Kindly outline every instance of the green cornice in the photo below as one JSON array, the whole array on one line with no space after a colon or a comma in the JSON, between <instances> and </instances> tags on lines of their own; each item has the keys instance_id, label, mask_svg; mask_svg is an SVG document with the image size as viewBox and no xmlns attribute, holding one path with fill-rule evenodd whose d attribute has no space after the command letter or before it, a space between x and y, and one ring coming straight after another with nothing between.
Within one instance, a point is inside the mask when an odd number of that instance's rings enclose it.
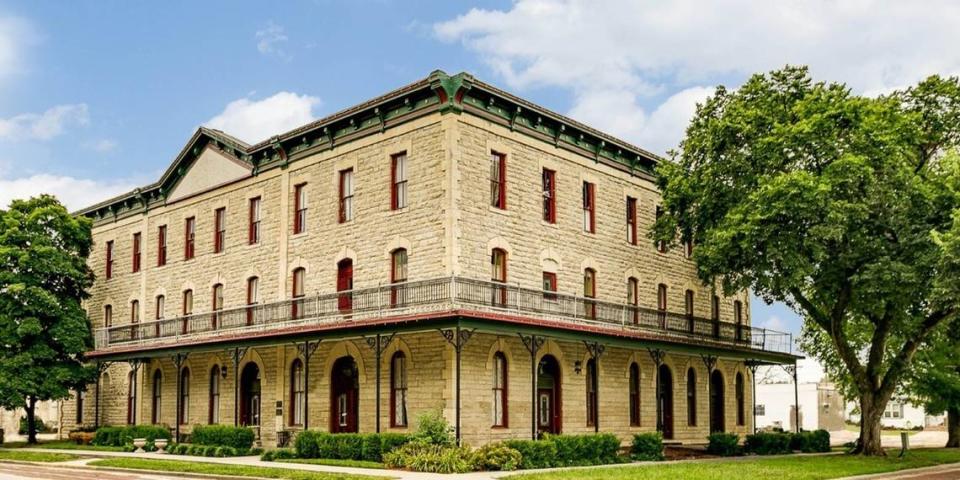
<instances>
[{"instance_id":1,"label":"green cornice","mask_svg":"<svg viewBox=\"0 0 960 480\"><path fill-rule=\"evenodd\" d=\"M273 168L285 168L289 163L301 158L365 136L382 133L389 128L434 112L461 114L468 113L502 125L512 130L636 176L651 179L655 165L661 160L656 155L477 80L471 74L461 73L451 76L438 69L425 78L373 99L251 146L221 131L202 127L197 130L157 182L86 208L76 213L92 217L98 224L144 213L154 206L165 205L169 194L203 150L209 146L249 166L252 176Z\"/></svg>"}]
</instances>

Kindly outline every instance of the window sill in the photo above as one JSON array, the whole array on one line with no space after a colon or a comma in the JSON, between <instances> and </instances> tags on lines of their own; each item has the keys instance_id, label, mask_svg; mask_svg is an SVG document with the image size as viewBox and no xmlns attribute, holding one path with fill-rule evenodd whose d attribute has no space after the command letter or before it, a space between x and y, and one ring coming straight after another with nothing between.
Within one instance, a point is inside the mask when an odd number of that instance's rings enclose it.
<instances>
[{"instance_id":1,"label":"window sill","mask_svg":"<svg viewBox=\"0 0 960 480\"><path fill-rule=\"evenodd\" d=\"M408 211L410 207L408 205L398 209L392 209L392 208L387 210L387 214L388 216L392 216L404 213Z\"/></svg>"},{"instance_id":2,"label":"window sill","mask_svg":"<svg viewBox=\"0 0 960 480\"><path fill-rule=\"evenodd\" d=\"M490 427L492 431L493 430L509 430L509 426L507 425L494 425Z\"/></svg>"},{"instance_id":3,"label":"window sill","mask_svg":"<svg viewBox=\"0 0 960 480\"><path fill-rule=\"evenodd\" d=\"M554 228L555 229L559 229L559 226L557 222L552 222L552 223L545 220L541 219L541 222L544 227Z\"/></svg>"},{"instance_id":4,"label":"window sill","mask_svg":"<svg viewBox=\"0 0 960 480\"><path fill-rule=\"evenodd\" d=\"M512 216L512 212L510 210L506 209L501 209L497 207L490 205L488 205L488 210L492 213L505 216Z\"/></svg>"},{"instance_id":5,"label":"window sill","mask_svg":"<svg viewBox=\"0 0 960 480\"><path fill-rule=\"evenodd\" d=\"M306 230L296 233L291 233L290 237L289 237L291 240L303 238L308 236L310 232L308 231L310 230Z\"/></svg>"}]
</instances>

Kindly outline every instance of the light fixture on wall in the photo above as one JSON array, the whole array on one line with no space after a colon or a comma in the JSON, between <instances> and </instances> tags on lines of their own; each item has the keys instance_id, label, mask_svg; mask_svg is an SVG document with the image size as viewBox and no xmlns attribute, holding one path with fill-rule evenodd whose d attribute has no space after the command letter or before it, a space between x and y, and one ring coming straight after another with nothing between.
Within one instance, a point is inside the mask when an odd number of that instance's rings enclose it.
<instances>
[{"instance_id":1,"label":"light fixture on wall","mask_svg":"<svg viewBox=\"0 0 960 480\"><path fill-rule=\"evenodd\" d=\"M227 378L227 371L228 367L225 365L223 366L222 366L220 371L221 375L222 378L225 379Z\"/></svg>"},{"instance_id":2,"label":"light fixture on wall","mask_svg":"<svg viewBox=\"0 0 960 480\"><path fill-rule=\"evenodd\" d=\"M580 375L582 371L582 361L577 359L574 363L574 370L577 375Z\"/></svg>"}]
</instances>

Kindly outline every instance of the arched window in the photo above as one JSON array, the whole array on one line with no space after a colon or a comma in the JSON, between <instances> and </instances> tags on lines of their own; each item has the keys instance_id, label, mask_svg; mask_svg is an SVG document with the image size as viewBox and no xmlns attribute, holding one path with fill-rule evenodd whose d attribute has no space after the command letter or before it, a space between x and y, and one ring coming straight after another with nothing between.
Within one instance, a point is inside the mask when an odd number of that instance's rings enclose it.
<instances>
[{"instance_id":1,"label":"arched window","mask_svg":"<svg viewBox=\"0 0 960 480\"><path fill-rule=\"evenodd\" d=\"M213 329L217 329L220 322L219 321L224 304L224 298L223 285L217 282L212 289L212 309L213 313L211 317L211 325Z\"/></svg>"},{"instance_id":2,"label":"arched window","mask_svg":"<svg viewBox=\"0 0 960 480\"><path fill-rule=\"evenodd\" d=\"M584 313L587 318L596 318L596 303L592 299L596 299L596 271L591 268L586 268L584 271L583 287L584 305Z\"/></svg>"},{"instance_id":3,"label":"arched window","mask_svg":"<svg viewBox=\"0 0 960 480\"><path fill-rule=\"evenodd\" d=\"M132 300L130 306L130 317L131 329L130 336L131 334L131 339L135 339L139 338L138 326L140 319L140 307L139 300Z\"/></svg>"},{"instance_id":4,"label":"arched window","mask_svg":"<svg viewBox=\"0 0 960 480\"><path fill-rule=\"evenodd\" d=\"M598 416L597 393L597 376L595 359L592 358L587 361L586 368L586 406L587 410L586 414L587 426L595 426Z\"/></svg>"},{"instance_id":5,"label":"arched window","mask_svg":"<svg viewBox=\"0 0 960 480\"><path fill-rule=\"evenodd\" d=\"M737 341L743 340L743 326L742 303L739 299L733 302L733 311L735 326L735 337Z\"/></svg>"},{"instance_id":6,"label":"arched window","mask_svg":"<svg viewBox=\"0 0 960 480\"><path fill-rule=\"evenodd\" d=\"M406 290L403 285L407 280L407 264L408 258L406 249L399 248L391 252L391 275L390 279L391 285L391 306L403 305L406 300Z\"/></svg>"},{"instance_id":7,"label":"arched window","mask_svg":"<svg viewBox=\"0 0 960 480\"><path fill-rule=\"evenodd\" d=\"M305 288L305 268L299 267L292 271L292 296L293 298L291 310L291 315L293 319L301 318L304 314L305 302L304 304Z\"/></svg>"},{"instance_id":8,"label":"arched window","mask_svg":"<svg viewBox=\"0 0 960 480\"><path fill-rule=\"evenodd\" d=\"M137 381L135 373L135 370L131 370L128 374L128 387L127 410L127 424L136 424L136 419L137 385Z\"/></svg>"},{"instance_id":9,"label":"arched window","mask_svg":"<svg viewBox=\"0 0 960 480\"><path fill-rule=\"evenodd\" d=\"M494 356L493 395L493 417L492 422L494 427L507 427L508 423L507 394L508 390L507 383L507 361L504 353L498 351Z\"/></svg>"},{"instance_id":10,"label":"arched window","mask_svg":"<svg viewBox=\"0 0 960 480\"><path fill-rule=\"evenodd\" d=\"M693 368L689 368L687 374L687 384L686 388L687 390L686 394L687 400L687 410L688 416L687 420L688 426L696 426L697 422L696 375Z\"/></svg>"},{"instance_id":11,"label":"arched window","mask_svg":"<svg viewBox=\"0 0 960 480\"><path fill-rule=\"evenodd\" d=\"M407 406L407 371L405 353L398 351L392 356L391 363L391 427L406 427L408 423Z\"/></svg>"},{"instance_id":12,"label":"arched window","mask_svg":"<svg viewBox=\"0 0 960 480\"><path fill-rule=\"evenodd\" d=\"M719 338L720 332L720 301L719 296L713 294L711 305L711 319L713 323L713 335L715 338Z\"/></svg>"},{"instance_id":13,"label":"arched window","mask_svg":"<svg viewBox=\"0 0 960 480\"><path fill-rule=\"evenodd\" d=\"M629 390L630 426L640 426L641 422L640 409L640 372L638 363L634 362L630 364L629 379Z\"/></svg>"},{"instance_id":14,"label":"arched window","mask_svg":"<svg viewBox=\"0 0 960 480\"><path fill-rule=\"evenodd\" d=\"M657 303L658 313L660 325L662 328L666 326L667 300L667 286L662 283L657 285Z\"/></svg>"},{"instance_id":15,"label":"arched window","mask_svg":"<svg viewBox=\"0 0 960 480\"><path fill-rule=\"evenodd\" d=\"M184 367L180 373L180 402L178 416L178 420L181 425L189 424L190 373L189 368Z\"/></svg>"},{"instance_id":16,"label":"arched window","mask_svg":"<svg viewBox=\"0 0 960 480\"><path fill-rule=\"evenodd\" d=\"M211 368L209 383L209 397L208 420L208 424L219 424L220 399L220 395L221 369L219 365L215 365Z\"/></svg>"},{"instance_id":17,"label":"arched window","mask_svg":"<svg viewBox=\"0 0 960 480\"><path fill-rule=\"evenodd\" d=\"M156 337L160 337L161 333L161 326L159 320L163 319L165 315L165 295L158 295L155 300L155 333L154 331Z\"/></svg>"},{"instance_id":18,"label":"arched window","mask_svg":"<svg viewBox=\"0 0 960 480\"><path fill-rule=\"evenodd\" d=\"M742 374L738 372L735 378L735 385L737 425L742 427L745 423L744 388L744 380Z\"/></svg>"},{"instance_id":19,"label":"arched window","mask_svg":"<svg viewBox=\"0 0 960 480\"><path fill-rule=\"evenodd\" d=\"M258 277L254 276L247 279L246 296L246 301L247 305L246 312L246 321L247 325L253 325L255 322L256 310L256 306L259 302L259 281Z\"/></svg>"},{"instance_id":20,"label":"arched window","mask_svg":"<svg viewBox=\"0 0 960 480\"><path fill-rule=\"evenodd\" d=\"M181 327L182 334L187 334L189 327L189 318L187 318L193 314L193 293L192 289L183 290L182 301L182 313L183 317L182 322L182 329Z\"/></svg>"},{"instance_id":21,"label":"arched window","mask_svg":"<svg viewBox=\"0 0 960 480\"><path fill-rule=\"evenodd\" d=\"M639 283L637 277L630 277L627 281L627 302L628 306L631 311L631 316L635 324L639 323L639 318L638 299L639 295L638 288Z\"/></svg>"},{"instance_id":22,"label":"arched window","mask_svg":"<svg viewBox=\"0 0 960 480\"><path fill-rule=\"evenodd\" d=\"M342 292L338 297L338 307L339 311L344 313L352 310L353 271L353 259L347 258L339 261L337 265L337 291Z\"/></svg>"},{"instance_id":23,"label":"arched window","mask_svg":"<svg viewBox=\"0 0 960 480\"><path fill-rule=\"evenodd\" d=\"M112 326L112 320L113 314L112 305L104 305L104 325L108 328Z\"/></svg>"},{"instance_id":24,"label":"arched window","mask_svg":"<svg viewBox=\"0 0 960 480\"><path fill-rule=\"evenodd\" d=\"M160 369L158 368L153 375L152 390L152 395L153 399L151 415L151 423L156 424L160 423L161 417L161 404L162 382L162 374Z\"/></svg>"},{"instance_id":25,"label":"arched window","mask_svg":"<svg viewBox=\"0 0 960 480\"><path fill-rule=\"evenodd\" d=\"M688 324L688 331L693 332L695 327L694 314L694 291L689 289L685 291L685 314L687 318Z\"/></svg>"},{"instance_id":26,"label":"arched window","mask_svg":"<svg viewBox=\"0 0 960 480\"><path fill-rule=\"evenodd\" d=\"M491 256L491 281L497 283L506 283L507 279L507 252L501 248L492 249ZM507 289L504 287L493 286L491 299L493 304L503 306L507 303Z\"/></svg>"},{"instance_id":27,"label":"arched window","mask_svg":"<svg viewBox=\"0 0 960 480\"><path fill-rule=\"evenodd\" d=\"M298 358L291 363L290 372L290 417L289 421L291 426L303 426L305 398L304 379L304 363Z\"/></svg>"},{"instance_id":28,"label":"arched window","mask_svg":"<svg viewBox=\"0 0 960 480\"><path fill-rule=\"evenodd\" d=\"M79 426L83 424L83 412L85 396L85 391L79 389L75 391L76 405L76 424Z\"/></svg>"}]
</instances>

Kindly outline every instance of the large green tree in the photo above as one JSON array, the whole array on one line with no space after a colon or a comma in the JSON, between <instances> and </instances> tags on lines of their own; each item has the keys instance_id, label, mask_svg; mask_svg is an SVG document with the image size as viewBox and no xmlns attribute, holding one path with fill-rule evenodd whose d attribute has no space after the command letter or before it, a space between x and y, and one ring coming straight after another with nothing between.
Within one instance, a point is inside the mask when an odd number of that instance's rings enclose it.
<instances>
[{"instance_id":1,"label":"large green tree","mask_svg":"<svg viewBox=\"0 0 960 480\"><path fill-rule=\"evenodd\" d=\"M862 422L857 452L868 455L884 455L880 442L880 418L887 402L909 373L915 356L930 337L953 322L960 304L960 224L955 219L960 200L960 177L956 159L942 155L960 141L960 81L933 77L905 91L874 98L855 95L843 84L814 82L804 67L788 67L765 75L755 75L736 91L721 87L698 109L672 162L662 162L658 179L665 213L655 224L650 237L670 243L693 240L698 274L705 283L719 285L727 293L749 288L767 302L782 301L804 317L803 349L825 363L827 368L859 400Z\"/></svg>"},{"instance_id":2,"label":"large green tree","mask_svg":"<svg viewBox=\"0 0 960 480\"><path fill-rule=\"evenodd\" d=\"M28 442L36 443L35 406L39 401L69 398L72 390L82 389L95 378L95 370L83 363L83 353L91 349L93 345L90 322L80 305L93 281L93 275L86 262L92 245L91 222L86 218L73 216L52 196L44 195L36 198L12 201L8 210L0 210L0 346L0 407L25 409L29 427Z\"/></svg>"},{"instance_id":3,"label":"large green tree","mask_svg":"<svg viewBox=\"0 0 960 480\"><path fill-rule=\"evenodd\" d=\"M923 406L928 414L946 414L948 438L945 446L949 448L960 448L960 329L954 328L936 334L930 341L931 346L919 352L912 377L909 381L907 389L915 401Z\"/></svg>"}]
</instances>

